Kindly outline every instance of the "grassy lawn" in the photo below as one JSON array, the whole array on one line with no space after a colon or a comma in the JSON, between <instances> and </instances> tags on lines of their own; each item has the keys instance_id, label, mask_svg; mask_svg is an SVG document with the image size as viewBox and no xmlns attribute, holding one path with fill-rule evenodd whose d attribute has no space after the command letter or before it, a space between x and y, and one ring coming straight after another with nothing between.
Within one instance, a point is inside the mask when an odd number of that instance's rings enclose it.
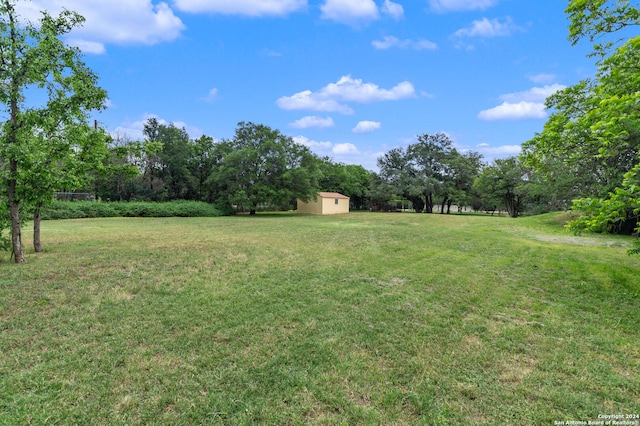
<instances>
[{"instance_id":1,"label":"grassy lawn","mask_svg":"<svg viewBox=\"0 0 640 426\"><path fill-rule=\"evenodd\" d=\"M5 257L0 266L0 424L443 424L552 424L556 421L597 420L598 414L640 414L640 258L625 255L630 239L601 236L576 237L562 231L557 214L518 219L482 216L354 213L333 218L284 214L214 218L105 219L43 222L44 254L28 254L28 264L16 267Z\"/></svg>"}]
</instances>

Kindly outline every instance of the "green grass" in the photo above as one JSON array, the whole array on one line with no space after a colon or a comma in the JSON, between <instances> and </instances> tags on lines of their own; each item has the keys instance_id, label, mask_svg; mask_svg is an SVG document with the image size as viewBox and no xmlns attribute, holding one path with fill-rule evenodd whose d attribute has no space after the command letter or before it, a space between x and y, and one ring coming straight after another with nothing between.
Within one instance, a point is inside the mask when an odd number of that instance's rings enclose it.
<instances>
[{"instance_id":1,"label":"green grass","mask_svg":"<svg viewBox=\"0 0 640 426\"><path fill-rule=\"evenodd\" d=\"M640 259L626 255L630 239L610 236L575 237L562 231L559 214L517 219L456 215L354 213L333 218L284 214L211 218L132 218L49 221L43 223L44 254L29 253L27 265L0 264L0 424L445 424L549 424L563 420L596 420L599 414L640 413Z\"/></svg>"}]
</instances>

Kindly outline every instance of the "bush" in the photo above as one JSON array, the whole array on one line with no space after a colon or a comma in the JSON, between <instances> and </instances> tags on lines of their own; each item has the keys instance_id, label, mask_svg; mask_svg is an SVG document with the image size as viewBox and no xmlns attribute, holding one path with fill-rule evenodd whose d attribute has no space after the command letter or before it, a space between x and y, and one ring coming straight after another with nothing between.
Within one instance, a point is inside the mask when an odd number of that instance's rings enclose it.
<instances>
[{"instance_id":1,"label":"bush","mask_svg":"<svg viewBox=\"0 0 640 426\"><path fill-rule=\"evenodd\" d=\"M113 217L210 217L221 216L222 212L214 206L203 202L189 201L175 201L163 203L145 202L101 202L79 201L55 201L49 206L42 209L41 216L43 220Z\"/></svg>"}]
</instances>

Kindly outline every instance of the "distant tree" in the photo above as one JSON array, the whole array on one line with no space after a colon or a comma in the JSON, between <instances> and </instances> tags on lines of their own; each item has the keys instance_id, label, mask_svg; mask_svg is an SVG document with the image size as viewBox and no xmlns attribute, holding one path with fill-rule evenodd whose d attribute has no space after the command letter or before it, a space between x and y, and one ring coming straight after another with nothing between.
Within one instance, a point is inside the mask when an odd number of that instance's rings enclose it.
<instances>
[{"instance_id":1,"label":"distant tree","mask_svg":"<svg viewBox=\"0 0 640 426\"><path fill-rule=\"evenodd\" d=\"M10 0L0 0L0 81L2 85L0 92L0 103L4 106L7 119L2 126L0 137L0 174L4 182L5 196L3 201L7 205L11 220L13 258L18 264L25 261L21 238L20 205L30 201L19 197L20 180L27 172L21 168L26 159L44 146L48 149L55 149L43 143L32 144L39 131L47 133L48 123L42 121L52 117L66 128L86 122L88 111L102 108L107 94L96 85L97 77L81 60L79 50L65 45L59 38L84 22L84 18L74 12L65 10L56 18L43 11L39 25L21 21L15 10L16 1ZM37 103L41 98L47 98L44 105ZM50 142L63 140L56 138Z\"/></svg>"},{"instance_id":2,"label":"distant tree","mask_svg":"<svg viewBox=\"0 0 640 426\"><path fill-rule=\"evenodd\" d=\"M142 176L146 166L150 163L149 158L155 158L158 151L162 149L162 144L158 142L140 141L131 141L125 136L117 135L115 139L109 146L109 153L95 178L93 189L97 198L112 201L150 200L150 191L144 184Z\"/></svg>"},{"instance_id":3,"label":"distant tree","mask_svg":"<svg viewBox=\"0 0 640 426\"><path fill-rule=\"evenodd\" d=\"M196 200L209 202L213 202L213 194L206 183L213 170L216 160L214 154L214 149L215 143L214 138L204 135L190 143L190 156L187 162L187 166L192 178L193 195L189 198Z\"/></svg>"},{"instance_id":4,"label":"distant tree","mask_svg":"<svg viewBox=\"0 0 640 426\"><path fill-rule=\"evenodd\" d=\"M521 165L516 157L510 157L505 159L496 159L493 164L486 167L482 170L479 176L475 181L473 187L474 191L479 195L486 209L495 209L496 205L502 205L507 211L510 217L517 218L523 207L523 203L526 195L526 171Z\"/></svg>"},{"instance_id":5,"label":"distant tree","mask_svg":"<svg viewBox=\"0 0 640 426\"><path fill-rule=\"evenodd\" d=\"M216 163L207 182L210 186L216 202L229 209L234 205L248 207L251 214L255 214L259 205L266 204L284 207L297 198L307 202L317 195L319 174L317 158L305 147L294 142L292 138L283 135L277 130L272 129L267 126L248 122L239 122L234 139L224 140L216 144L214 152Z\"/></svg>"},{"instance_id":6,"label":"distant tree","mask_svg":"<svg viewBox=\"0 0 640 426\"><path fill-rule=\"evenodd\" d=\"M155 188L161 188L161 192L156 190L154 195L158 201L164 201L182 199L188 199L190 195L195 194L195 183L189 167L192 153L192 148L188 134L184 128L177 128L172 122L168 125L162 124L155 118L150 118L144 125L143 132L148 142L162 144L162 149L158 151L154 159L155 161L148 170L149 178L156 181Z\"/></svg>"},{"instance_id":7,"label":"distant tree","mask_svg":"<svg viewBox=\"0 0 640 426\"><path fill-rule=\"evenodd\" d=\"M445 181L448 188L446 200L447 206L447 213L449 213L452 203L456 203L459 209L472 204L472 187L483 165L482 160L482 155L476 152L471 151L461 154L454 150L449 160L448 170L449 172ZM443 197L443 209L440 211L443 212L444 208L445 197Z\"/></svg>"},{"instance_id":8,"label":"distant tree","mask_svg":"<svg viewBox=\"0 0 640 426\"><path fill-rule=\"evenodd\" d=\"M319 182L320 190L331 192L338 192L350 197L350 202L354 204L358 209L363 208L365 201L366 193L369 188L370 178L370 172L360 165L348 165L341 163L335 163L327 157L320 159L320 180Z\"/></svg>"},{"instance_id":9,"label":"distant tree","mask_svg":"<svg viewBox=\"0 0 640 426\"><path fill-rule=\"evenodd\" d=\"M397 195L412 202L415 211L433 213L434 199L439 197L441 201L441 213L450 212L450 208L453 202L465 204L470 202L471 187L481 165L482 158L480 154L473 152L461 154L454 148L452 140L444 133L438 133L433 135L425 134L417 136L417 142L405 148L393 148L378 159L378 165L380 169L380 176L383 180L394 188Z\"/></svg>"},{"instance_id":10,"label":"distant tree","mask_svg":"<svg viewBox=\"0 0 640 426\"><path fill-rule=\"evenodd\" d=\"M369 189L367 190L366 195L370 203L370 209L380 211L392 201L396 196L395 187L389 183L379 175L372 172L370 175Z\"/></svg>"},{"instance_id":11,"label":"distant tree","mask_svg":"<svg viewBox=\"0 0 640 426\"><path fill-rule=\"evenodd\" d=\"M428 208L428 212L432 211L433 202L432 198L434 182L428 181L422 176L409 150L404 148L393 148L378 159L378 165L380 169L379 176L382 182L375 182L375 187L378 194L387 194L391 192L411 202L416 212L422 212L425 208L425 201ZM384 185L384 190L380 191Z\"/></svg>"}]
</instances>

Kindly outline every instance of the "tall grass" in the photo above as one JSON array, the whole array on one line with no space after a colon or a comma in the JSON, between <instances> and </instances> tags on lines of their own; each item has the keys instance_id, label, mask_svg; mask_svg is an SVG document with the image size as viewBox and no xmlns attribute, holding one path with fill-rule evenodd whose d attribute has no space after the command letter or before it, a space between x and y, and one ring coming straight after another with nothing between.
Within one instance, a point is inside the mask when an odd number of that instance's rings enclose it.
<instances>
[{"instance_id":1,"label":"tall grass","mask_svg":"<svg viewBox=\"0 0 640 426\"><path fill-rule=\"evenodd\" d=\"M478 216L358 213L329 217L283 214L212 218L103 219L52 221L43 223L44 253L28 255L27 265L0 264L0 424L552 424L556 421L595 421L599 414L634 414L640 406L640 292L638 259L626 255L629 239L603 236L575 237L562 231L554 215L517 219Z\"/></svg>"}]
</instances>

